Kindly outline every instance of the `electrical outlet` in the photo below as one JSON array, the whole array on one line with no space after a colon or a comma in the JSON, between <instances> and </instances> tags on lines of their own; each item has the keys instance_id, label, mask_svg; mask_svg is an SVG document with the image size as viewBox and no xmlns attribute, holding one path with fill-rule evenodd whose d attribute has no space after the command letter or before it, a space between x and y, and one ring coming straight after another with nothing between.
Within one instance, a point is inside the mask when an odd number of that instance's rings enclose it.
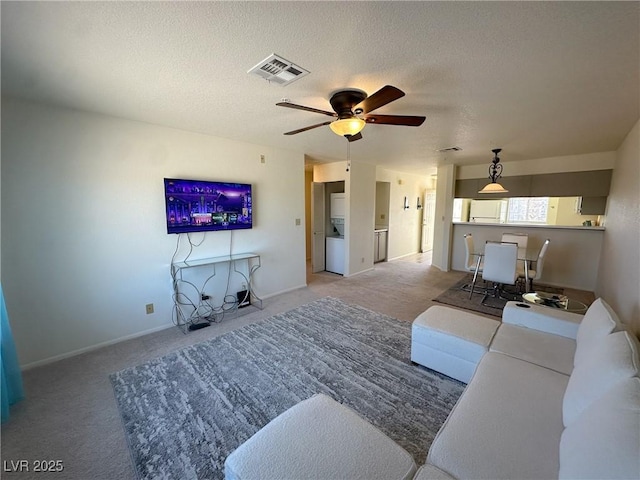
<instances>
[{"instance_id":1,"label":"electrical outlet","mask_svg":"<svg viewBox=\"0 0 640 480\"><path fill-rule=\"evenodd\" d=\"M154 307L153 303L151 303L146 305L146 314L153 314L154 312Z\"/></svg>"},{"instance_id":2,"label":"electrical outlet","mask_svg":"<svg viewBox=\"0 0 640 480\"><path fill-rule=\"evenodd\" d=\"M266 161L265 155L260 155L260 161L263 165L264 163L265 165Z\"/></svg>"},{"instance_id":3,"label":"electrical outlet","mask_svg":"<svg viewBox=\"0 0 640 480\"><path fill-rule=\"evenodd\" d=\"M295 220L295 224L296 226L300 226L301 224L301 220L300 218L296 218Z\"/></svg>"}]
</instances>

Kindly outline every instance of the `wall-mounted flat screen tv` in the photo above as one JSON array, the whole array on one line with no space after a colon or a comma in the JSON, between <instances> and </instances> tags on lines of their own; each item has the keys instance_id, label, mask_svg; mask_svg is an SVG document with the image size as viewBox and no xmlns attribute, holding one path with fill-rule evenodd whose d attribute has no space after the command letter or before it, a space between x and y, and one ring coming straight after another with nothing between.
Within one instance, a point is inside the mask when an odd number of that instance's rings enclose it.
<instances>
[{"instance_id":1,"label":"wall-mounted flat screen tv","mask_svg":"<svg viewBox=\"0 0 640 480\"><path fill-rule=\"evenodd\" d=\"M252 186L248 184L195 180L164 178L166 213L167 233L172 234L252 228Z\"/></svg>"}]
</instances>

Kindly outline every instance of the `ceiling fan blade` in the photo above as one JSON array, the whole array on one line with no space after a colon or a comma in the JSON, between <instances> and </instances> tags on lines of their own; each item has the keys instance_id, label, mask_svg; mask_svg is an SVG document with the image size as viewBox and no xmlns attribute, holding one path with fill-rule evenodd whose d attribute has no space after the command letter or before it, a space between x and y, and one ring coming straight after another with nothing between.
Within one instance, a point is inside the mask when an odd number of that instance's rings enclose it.
<instances>
[{"instance_id":1,"label":"ceiling fan blade","mask_svg":"<svg viewBox=\"0 0 640 480\"><path fill-rule=\"evenodd\" d=\"M406 94L397 88L389 85L386 85L376 92L369 96L364 100L355 106L354 110L361 109L365 114L383 106L404 96Z\"/></svg>"},{"instance_id":2,"label":"ceiling fan blade","mask_svg":"<svg viewBox=\"0 0 640 480\"><path fill-rule=\"evenodd\" d=\"M349 136L345 136L349 142L351 142L362 139L363 138L361 132L358 132L357 134Z\"/></svg>"},{"instance_id":3,"label":"ceiling fan blade","mask_svg":"<svg viewBox=\"0 0 640 480\"><path fill-rule=\"evenodd\" d=\"M309 107L299 105L287 102L280 102L275 105L278 106L285 107L289 108L296 109L318 113L334 117L337 117L337 114L334 112L330 112Z\"/></svg>"},{"instance_id":4,"label":"ceiling fan blade","mask_svg":"<svg viewBox=\"0 0 640 480\"><path fill-rule=\"evenodd\" d=\"M329 121L328 121L322 123L313 125L299 129L292 131L284 133L284 135L292 135L310 130L319 127L328 125L333 122Z\"/></svg>"},{"instance_id":5,"label":"ceiling fan blade","mask_svg":"<svg viewBox=\"0 0 640 480\"><path fill-rule=\"evenodd\" d=\"M412 116L390 115L367 115L364 119L366 123L388 125L412 126L416 127L422 125L426 118L427 117L421 116Z\"/></svg>"}]
</instances>

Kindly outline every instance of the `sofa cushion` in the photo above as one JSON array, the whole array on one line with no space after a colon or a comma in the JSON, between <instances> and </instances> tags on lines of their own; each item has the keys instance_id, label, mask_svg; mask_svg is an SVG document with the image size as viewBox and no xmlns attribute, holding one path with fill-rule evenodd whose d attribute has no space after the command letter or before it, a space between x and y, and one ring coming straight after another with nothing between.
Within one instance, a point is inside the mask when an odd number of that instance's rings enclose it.
<instances>
[{"instance_id":1,"label":"sofa cushion","mask_svg":"<svg viewBox=\"0 0 640 480\"><path fill-rule=\"evenodd\" d=\"M543 332L566 337L575 340L579 326L583 318L583 315L545 306L512 301L505 305L502 315L502 323L524 327Z\"/></svg>"},{"instance_id":2,"label":"sofa cushion","mask_svg":"<svg viewBox=\"0 0 640 480\"><path fill-rule=\"evenodd\" d=\"M574 340L563 336L540 332L532 329L503 323L499 328L490 346L490 351L505 354L570 376L573 369L573 362L576 345Z\"/></svg>"},{"instance_id":3,"label":"sofa cushion","mask_svg":"<svg viewBox=\"0 0 640 480\"><path fill-rule=\"evenodd\" d=\"M606 479L640 478L640 378L634 376L619 383L594 402L563 432L560 444L560 479Z\"/></svg>"},{"instance_id":4,"label":"sofa cushion","mask_svg":"<svg viewBox=\"0 0 640 480\"><path fill-rule=\"evenodd\" d=\"M574 361L574 366L577 366L585 361L589 357L590 353L598 344L602 338L611 333L622 329L622 325L616 314L606 302L599 297L591 304L578 328L576 339L576 351Z\"/></svg>"},{"instance_id":5,"label":"sofa cushion","mask_svg":"<svg viewBox=\"0 0 640 480\"><path fill-rule=\"evenodd\" d=\"M488 352L481 360L471 381L434 440L426 461L456 478L512 479L519 478L557 478L559 467L559 443L563 429L562 420L562 399L568 380L567 376L503 354Z\"/></svg>"},{"instance_id":6,"label":"sofa cushion","mask_svg":"<svg viewBox=\"0 0 640 480\"><path fill-rule=\"evenodd\" d=\"M563 403L563 421L565 426L569 425L594 401L619 382L630 377L637 376L640 368L638 354L638 341L636 337L625 330L607 335L599 343L588 358L574 368L569 380Z\"/></svg>"}]
</instances>

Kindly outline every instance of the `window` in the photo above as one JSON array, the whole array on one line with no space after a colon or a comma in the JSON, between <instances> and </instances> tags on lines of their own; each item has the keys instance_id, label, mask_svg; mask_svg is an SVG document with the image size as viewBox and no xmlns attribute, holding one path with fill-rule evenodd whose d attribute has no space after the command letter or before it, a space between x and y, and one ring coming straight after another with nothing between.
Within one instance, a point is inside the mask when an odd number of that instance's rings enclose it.
<instances>
[{"instance_id":1,"label":"window","mask_svg":"<svg viewBox=\"0 0 640 480\"><path fill-rule=\"evenodd\" d=\"M508 201L508 208L507 221L510 223L530 223L545 224L547 221L547 216L549 201L549 197L533 197L529 198L510 198Z\"/></svg>"}]
</instances>

